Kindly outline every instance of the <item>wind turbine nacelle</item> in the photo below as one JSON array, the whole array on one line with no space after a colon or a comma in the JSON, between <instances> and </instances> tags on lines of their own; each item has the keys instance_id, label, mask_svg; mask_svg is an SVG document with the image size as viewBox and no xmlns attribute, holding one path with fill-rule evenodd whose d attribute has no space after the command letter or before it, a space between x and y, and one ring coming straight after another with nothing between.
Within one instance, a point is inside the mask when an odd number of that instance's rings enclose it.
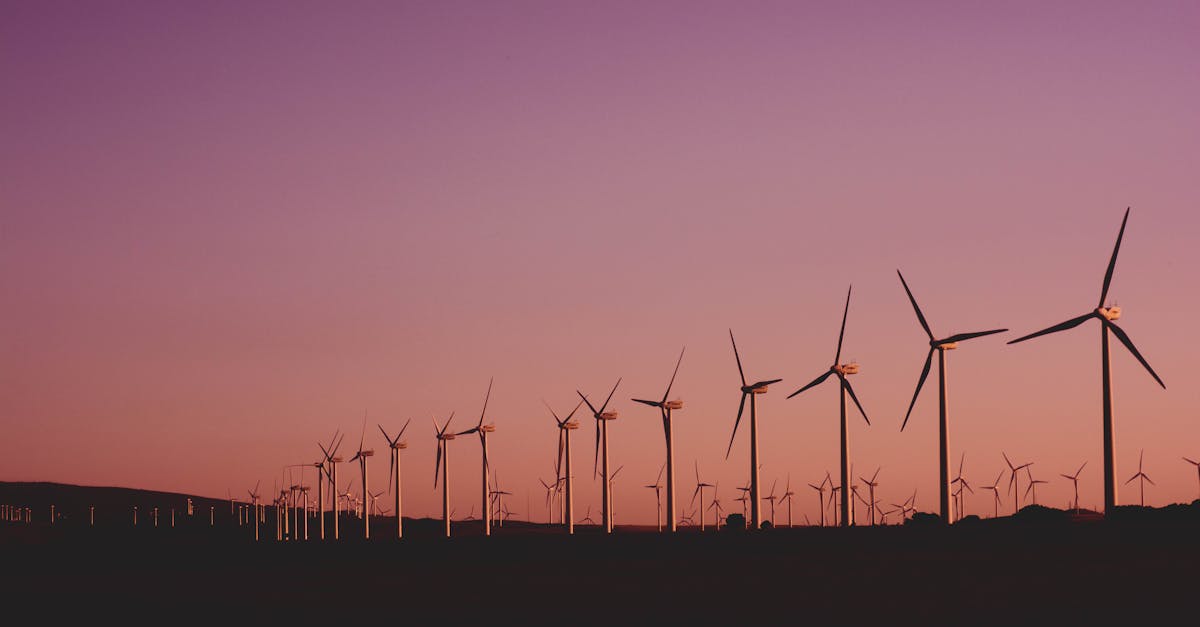
<instances>
[{"instance_id":1,"label":"wind turbine nacelle","mask_svg":"<svg viewBox=\"0 0 1200 627\"><path fill-rule=\"evenodd\" d=\"M564 424L562 428L569 430L575 430L579 428L579 423L575 421L571 421Z\"/></svg>"},{"instance_id":2,"label":"wind turbine nacelle","mask_svg":"<svg viewBox=\"0 0 1200 627\"><path fill-rule=\"evenodd\" d=\"M391 447L398 450L408 449L408 445L407 441L401 441L403 442L398 442Z\"/></svg>"},{"instance_id":3,"label":"wind turbine nacelle","mask_svg":"<svg viewBox=\"0 0 1200 627\"><path fill-rule=\"evenodd\" d=\"M679 410L683 408L683 400L672 400L670 401L666 401L664 405L667 409L672 410Z\"/></svg>"},{"instance_id":4,"label":"wind turbine nacelle","mask_svg":"<svg viewBox=\"0 0 1200 627\"><path fill-rule=\"evenodd\" d=\"M1098 308L1098 312L1104 317L1110 321L1115 321L1119 319L1121 314L1121 309L1118 305L1106 308Z\"/></svg>"},{"instance_id":5,"label":"wind turbine nacelle","mask_svg":"<svg viewBox=\"0 0 1200 627\"><path fill-rule=\"evenodd\" d=\"M451 434L447 433L449 434L444 434L439 438L445 441L447 441L455 439L455 434Z\"/></svg>"},{"instance_id":6,"label":"wind turbine nacelle","mask_svg":"<svg viewBox=\"0 0 1200 627\"><path fill-rule=\"evenodd\" d=\"M606 411L600 414L600 418L603 420L614 420L618 418L618 412L614 411Z\"/></svg>"},{"instance_id":7,"label":"wind turbine nacelle","mask_svg":"<svg viewBox=\"0 0 1200 627\"><path fill-rule=\"evenodd\" d=\"M858 363L854 362L853 363L843 364L836 367L836 370L840 372L843 375L851 375L858 374L860 367Z\"/></svg>"},{"instance_id":8,"label":"wind turbine nacelle","mask_svg":"<svg viewBox=\"0 0 1200 627\"><path fill-rule=\"evenodd\" d=\"M330 462L335 464L344 462L344 459L341 457L332 457L334 458L330 458Z\"/></svg>"},{"instance_id":9,"label":"wind turbine nacelle","mask_svg":"<svg viewBox=\"0 0 1200 627\"><path fill-rule=\"evenodd\" d=\"M767 393L769 386L767 385L760 385L762 386L755 387L750 390L751 393L758 395Z\"/></svg>"},{"instance_id":10,"label":"wind turbine nacelle","mask_svg":"<svg viewBox=\"0 0 1200 627\"><path fill-rule=\"evenodd\" d=\"M953 350L957 348L959 343L954 342L950 343L939 344L938 347L941 350Z\"/></svg>"},{"instance_id":11,"label":"wind turbine nacelle","mask_svg":"<svg viewBox=\"0 0 1200 627\"><path fill-rule=\"evenodd\" d=\"M490 433L495 431L495 424L488 424L480 426L480 431Z\"/></svg>"},{"instance_id":12,"label":"wind turbine nacelle","mask_svg":"<svg viewBox=\"0 0 1200 627\"><path fill-rule=\"evenodd\" d=\"M372 450L364 450L366 451L362 451L358 454L362 457L369 457L374 455L374 451Z\"/></svg>"}]
</instances>

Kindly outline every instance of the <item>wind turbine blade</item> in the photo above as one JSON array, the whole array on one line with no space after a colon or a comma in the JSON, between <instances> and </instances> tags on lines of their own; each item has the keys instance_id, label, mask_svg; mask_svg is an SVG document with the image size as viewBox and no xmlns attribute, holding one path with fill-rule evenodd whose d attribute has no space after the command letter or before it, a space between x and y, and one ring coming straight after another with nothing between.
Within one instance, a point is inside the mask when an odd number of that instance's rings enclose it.
<instances>
[{"instance_id":1,"label":"wind turbine blade","mask_svg":"<svg viewBox=\"0 0 1200 627\"><path fill-rule=\"evenodd\" d=\"M569 413L567 417L563 422L571 421L570 420L582 405L584 401L580 401L573 410Z\"/></svg>"},{"instance_id":2,"label":"wind turbine blade","mask_svg":"<svg viewBox=\"0 0 1200 627\"><path fill-rule=\"evenodd\" d=\"M829 370L809 383L786 397L788 399L789 399L821 383L833 374L834 370Z\"/></svg>"},{"instance_id":3,"label":"wind turbine blade","mask_svg":"<svg viewBox=\"0 0 1200 627\"><path fill-rule=\"evenodd\" d=\"M856 407L857 407L867 424L870 425L870 422L849 381L845 378L841 376L841 382L850 396Z\"/></svg>"},{"instance_id":4,"label":"wind turbine blade","mask_svg":"<svg viewBox=\"0 0 1200 627\"><path fill-rule=\"evenodd\" d=\"M1197 462L1185 456L1183 459L1184 460L1189 463L1193 465L1200 466L1200 462Z\"/></svg>"},{"instance_id":5,"label":"wind turbine blade","mask_svg":"<svg viewBox=\"0 0 1200 627\"><path fill-rule=\"evenodd\" d=\"M1103 307L1110 285L1123 235L1129 215L1130 210L1127 206L1122 222L1110 261L1107 267L1099 302L1097 307Z\"/></svg>"},{"instance_id":6,"label":"wind turbine blade","mask_svg":"<svg viewBox=\"0 0 1200 627\"><path fill-rule=\"evenodd\" d=\"M931 347L927 354L926 359L908 410L902 424L901 431L903 431L910 417L916 401L931 369L932 359L935 349Z\"/></svg>"},{"instance_id":7,"label":"wind turbine blade","mask_svg":"<svg viewBox=\"0 0 1200 627\"><path fill-rule=\"evenodd\" d=\"M991 335L1008 331L1008 329L995 329L986 331L961 333L953 335L941 341L941 343L952 343L959 342L975 338Z\"/></svg>"},{"instance_id":8,"label":"wind turbine blade","mask_svg":"<svg viewBox=\"0 0 1200 627\"><path fill-rule=\"evenodd\" d=\"M444 441L439 440L438 444L436 457L435 462L435 475L433 481L433 485L436 490L438 475L441 469L442 449L444 445Z\"/></svg>"},{"instance_id":9,"label":"wind turbine blade","mask_svg":"<svg viewBox=\"0 0 1200 627\"><path fill-rule=\"evenodd\" d=\"M963 452L960 458L960 464L958 472L958 477L960 477L961 479L964 464L965 460L965 452Z\"/></svg>"},{"instance_id":10,"label":"wind turbine blade","mask_svg":"<svg viewBox=\"0 0 1200 627\"><path fill-rule=\"evenodd\" d=\"M409 418L404 425L398 434L396 438L397 443L400 440L407 428L411 422L411 418Z\"/></svg>"},{"instance_id":11,"label":"wind turbine blade","mask_svg":"<svg viewBox=\"0 0 1200 627\"><path fill-rule=\"evenodd\" d=\"M1126 333L1121 328L1111 321L1104 319L1103 321L1112 331L1123 345L1127 348L1163 389L1165 389L1165 384L1136 348Z\"/></svg>"},{"instance_id":12,"label":"wind turbine blade","mask_svg":"<svg viewBox=\"0 0 1200 627\"><path fill-rule=\"evenodd\" d=\"M562 460L565 434L562 429L559 429L558 447L558 451L556 463L556 479L561 479L562 473Z\"/></svg>"},{"instance_id":13,"label":"wind turbine blade","mask_svg":"<svg viewBox=\"0 0 1200 627\"><path fill-rule=\"evenodd\" d=\"M613 387L601 408L600 413L603 413L620 383L621 379L620 377Z\"/></svg>"},{"instance_id":14,"label":"wind turbine blade","mask_svg":"<svg viewBox=\"0 0 1200 627\"><path fill-rule=\"evenodd\" d=\"M1147 475L1143 473L1142 475L1144 479L1153 485L1156 485L1154 481Z\"/></svg>"},{"instance_id":15,"label":"wind turbine blade","mask_svg":"<svg viewBox=\"0 0 1200 627\"><path fill-rule=\"evenodd\" d=\"M634 398L630 400L636 402L651 406L656 407L660 406L660 402L641 399Z\"/></svg>"},{"instance_id":16,"label":"wind turbine blade","mask_svg":"<svg viewBox=\"0 0 1200 627\"><path fill-rule=\"evenodd\" d=\"M773 379L771 380L765 380L757 382L750 387L754 388L759 388L780 382L783 380L781 379Z\"/></svg>"},{"instance_id":17,"label":"wind turbine blade","mask_svg":"<svg viewBox=\"0 0 1200 627\"><path fill-rule=\"evenodd\" d=\"M839 336L838 344L834 362L835 364L840 363L840 354L842 347L849 306L852 288L852 284L848 290L845 308Z\"/></svg>"},{"instance_id":18,"label":"wind turbine blade","mask_svg":"<svg viewBox=\"0 0 1200 627\"><path fill-rule=\"evenodd\" d=\"M582 400L582 402L586 403L590 411L595 415L599 413L594 407L587 398L587 397L577 390L577 394L579 395Z\"/></svg>"},{"instance_id":19,"label":"wind turbine blade","mask_svg":"<svg viewBox=\"0 0 1200 627\"><path fill-rule=\"evenodd\" d=\"M897 272L902 282L902 284L911 303L918 318L919 322L931 341L935 339L927 322L901 272L897 268Z\"/></svg>"},{"instance_id":20,"label":"wind turbine blade","mask_svg":"<svg viewBox=\"0 0 1200 627\"><path fill-rule=\"evenodd\" d=\"M1079 468L1075 474L1074 476L1076 477L1080 474L1082 470L1086 465L1086 460Z\"/></svg>"},{"instance_id":21,"label":"wind turbine blade","mask_svg":"<svg viewBox=\"0 0 1200 627\"><path fill-rule=\"evenodd\" d=\"M739 355L734 338L731 328L729 331L732 345L735 353L735 358L737 362L739 373L743 388L747 385Z\"/></svg>"},{"instance_id":22,"label":"wind turbine blade","mask_svg":"<svg viewBox=\"0 0 1200 627\"><path fill-rule=\"evenodd\" d=\"M390 449L389 453L389 473L387 483L387 489L386 491L389 495L392 488L392 479L394 467L394 461L396 454L396 449Z\"/></svg>"},{"instance_id":23,"label":"wind turbine blade","mask_svg":"<svg viewBox=\"0 0 1200 627\"><path fill-rule=\"evenodd\" d=\"M727 450L726 459L728 459L736 433L740 424L741 417L742 417L747 394L743 391L741 398L735 424Z\"/></svg>"},{"instance_id":24,"label":"wind turbine blade","mask_svg":"<svg viewBox=\"0 0 1200 627\"><path fill-rule=\"evenodd\" d=\"M1140 473L1133 475L1129 480L1128 479L1125 483L1126 486L1134 480L1137 479Z\"/></svg>"},{"instance_id":25,"label":"wind turbine blade","mask_svg":"<svg viewBox=\"0 0 1200 627\"><path fill-rule=\"evenodd\" d=\"M701 481L700 480L700 476L698 470L698 461L694 461L694 470L697 483L698 485Z\"/></svg>"},{"instance_id":26,"label":"wind turbine blade","mask_svg":"<svg viewBox=\"0 0 1200 627\"><path fill-rule=\"evenodd\" d=\"M660 471L656 480L656 487L659 483L660 485L662 475L665 469L665 461L664 464L660 467Z\"/></svg>"},{"instance_id":27,"label":"wind turbine blade","mask_svg":"<svg viewBox=\"0 0 1200 627\"><path fill-rule=\"evenodd\" d=\"M684 346L677 361L677 364L674 371L662 400L663 403L665 403L670 393L684 354L686 350L686 346Z\"/></svg>"},{"instance_id":28,"label":"wind turbine blade","mask_svg":"<svg viewBox=\"0 0 1200 627\"><path fill-rule=\"evenodd\" d=\"M389 444L390 445L394 443L380 424L377 423L377 426L383 435L385 439Z\"/></svg>"},{"instance_id":29,"label":"wind turbine blade","mask_svg":"<svg viewBox=\"0 0 1200 627\"><path fill-rule=\"evenodd\" d=\"M594 472L593 477L595 480L598 470L598 457L600 445L601 433L600 419L595 419L595 443L594 466Z\"/></svg>"},{"instance_id":30,"label":"wind turbine blade","mask_svg":"<svg viewBox=\"0 0 1200 627\"><path fill-rule=\"evenodd\" d=\"M494 381L494 377L489 379L489 384L485 398L485 402L482 409L478 425L482 425L485 415L487 406L490 399L490 393Z\"/></svg>"},{"instance_id":31,"label":"wind turbine blade","mask_svg":"<svg viewBox=\"0 0 1200 627\"><path fill-rule=\"evenodd\" d=\"M551 413L557 424L562 422L559 418L556 413L553 409L543 397L542 401L543 403Z\"/></svg>"},{"instance_id":32,"label":"wind turbine blade","mask_svg":"<svg viewBox=\"0 0 1200 627\"><path fill-rule=\"evenodd\" d=\"M1093 311L1088 313L1036 332L1007 342L1007 344L1014 344L1045 335L1073 328L1081 324L1096 315Z\"/></svg>"}]
</instances>

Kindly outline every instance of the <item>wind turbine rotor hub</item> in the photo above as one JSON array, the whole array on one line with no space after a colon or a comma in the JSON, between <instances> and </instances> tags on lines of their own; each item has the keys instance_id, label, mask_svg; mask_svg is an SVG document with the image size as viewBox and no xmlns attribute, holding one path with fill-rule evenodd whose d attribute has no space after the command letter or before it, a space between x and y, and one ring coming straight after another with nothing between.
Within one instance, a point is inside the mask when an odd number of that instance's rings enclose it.
<instances>
[{"instance_id":1,"label":"wind turbine rotor hub","mask_svg":"<svg viewBox=\"0 0 1200 627\"><path fill-rule=\"evenodd\" d=\"M858 374L860 367L858 363L852 361L852 363L837 365L833 367L834 371L844 376Z\"/></svg>"}]
</instances>

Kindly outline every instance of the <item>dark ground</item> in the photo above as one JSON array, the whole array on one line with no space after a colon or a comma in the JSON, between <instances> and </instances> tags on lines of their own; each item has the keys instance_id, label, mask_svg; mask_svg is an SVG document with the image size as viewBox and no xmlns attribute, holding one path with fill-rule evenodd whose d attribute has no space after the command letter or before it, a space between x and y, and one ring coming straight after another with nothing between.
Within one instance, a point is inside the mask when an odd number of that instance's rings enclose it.
<instances>
[{"instance_id":1,"label":"dark ground","mask_svg":"<svg viewBox=\"0 0 1200 627\"><path fill-rule=\"evenodd\" d=\"M406 519L404 540L385 539L395 519L372 521L372 542L359 540L361 524L344 524L341 542L275 542L272 513L257 544L251 527L239 527L229 515L229 502L196 499L196 517L179 516L173 530L163 510L187 497L139 491L0 482L0 503L42 503L54 498L65 517L48 526L48 504L32 524L0 522L0 615L24 614L55 621L85 611L91 616L135 621L266 618L274 623L287 619L443 619L454 625L474 616L494 618L499 624L641 622L654 618L710 624L780 621L825 624L944 624L1165 622L1176 616L1191 625L1200 554L1200 504L1159 509L1122 508L1109 520L1080 521L1058 510L1030 507L1015 517L961 523L946 529L925 517L904 526L776 529L755 533L682 531L673 537L622 527L611 537L583 527L573 538L543 525L509 522L491 538L480 538L477 523L456 523L456 538L439 538L440 521ZM95 528L87 528L87 501L104 503ZM160 502L160 528L150 526L146 511ZM131 500L142 503L138 528L131 527ZM208 527L208 504L216 507L216 527Z\"/></svg>"}]
</instances>

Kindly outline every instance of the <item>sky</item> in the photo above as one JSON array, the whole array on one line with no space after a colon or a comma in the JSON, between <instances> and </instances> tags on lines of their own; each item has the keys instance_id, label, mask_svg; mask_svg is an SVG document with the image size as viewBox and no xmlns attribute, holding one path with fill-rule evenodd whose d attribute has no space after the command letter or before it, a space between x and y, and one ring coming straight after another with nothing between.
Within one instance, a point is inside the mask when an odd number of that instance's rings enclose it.
<instances>
[{"instance_id":1,"label":"sky","mask_svg":"<svg viewBox=\"0 0 1200 627\"><path fill-rule=\"evenodd\" d=\"M966 512L991 514L989 486L1005 466L1002 451L1044 480L1038 502L1063 508L1072 494L1067 475L1087 461L1079 486L1082 506L1102 506L1099 333L1096 323L1011 347L1004 342L1093 309L1123 212L1132 208L1111 291L1124 328L1167 384L1165 391L1114 341L1113 370L1118 480L1132 476L1144 449L1148 505L1190 501L1198 496L1197 471L1180 457L1200 458L1197 328L1200 209L1200 6L1191 2L915 3L506 2L133 2L0 4L0 303L0 478L133 487L219 496L273 483L285 465L318 461L317 442L344 431L346 458L356 449L366 415L373 491L388 472L379 422L391 433L411 418L402 459L406 514L440 516L431 416L465 430L476 422L492 376L490 458L519 518L546 519L539 478L552 479L557 433L543 399L562 413L575 406L577 389L596 399L621 376L610 434L618 524L654 522L653 483L665 456L658 412L629 399L661 397L680 349L688 347L672 394L687 405L674 417L680 514L690 512L695 462L730 512L749 467L746 424L725 457L741 392L728 332L735 332L748 379L784 378L758 400L763 492L791 480L796 521L818 516L813 484L838 468L838 395L831 383L785 400L832 363L846 290L853 285L843 354L863 367L851 380L872 422L850 415L850 450L856 476L879 472L879 500L898 504L916 489L918 510L936 511L937 387L930 379L903 434L899 429L928 346L895 272L902 269L936 335L1004 327L1012 332L966 343L948 356L951 456L976 488ZM451 498L461 516L481 495L479 444L472 436L451 442ZM582 415L574 439L577 512L599 511L600 483L591 477L592 419ZM1120 503L1137 502L1135 484L1119 488Z\"/></svg>"}]
</instances>

